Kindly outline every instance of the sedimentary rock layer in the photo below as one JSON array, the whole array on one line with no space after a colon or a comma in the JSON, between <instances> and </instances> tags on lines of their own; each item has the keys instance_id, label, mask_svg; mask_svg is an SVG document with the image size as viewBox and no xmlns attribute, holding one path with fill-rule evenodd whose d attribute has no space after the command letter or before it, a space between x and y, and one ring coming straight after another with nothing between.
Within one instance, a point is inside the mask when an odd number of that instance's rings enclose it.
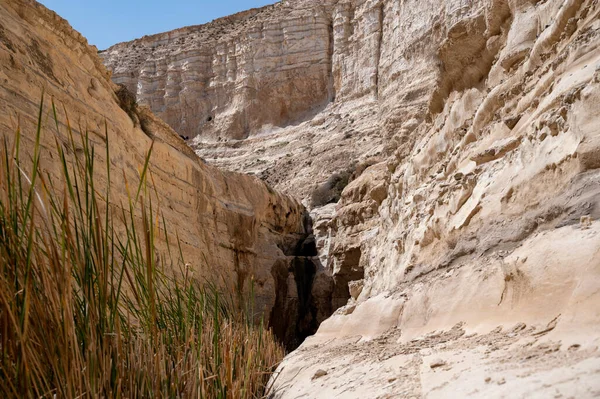
<instances>
[{"instance_id":1,"label":"sedimentary rock layer","mask_svg":"<svg viewBox=\"0 0 600 399\"><path fill-rule=\"evenodd\" d=\"M101 54L106 64L113 72L114 81L128 86L137 96L140 103L149 105L152 110L182 135L193 138L200 135L214 139L242 139L268 126L281 126L295 121L305 115L313 113L330 101L332 95L330 73L331 66L330 39L332 32L331 22L323 6L312 4L306 8L299 6L292 8L278 4L260 9L252 10L218 20L208 25L196 26L142 38L133 42L116 45ZM285 19L279 18L284 7L288 12Z\"/></svg>"}]
</instances>

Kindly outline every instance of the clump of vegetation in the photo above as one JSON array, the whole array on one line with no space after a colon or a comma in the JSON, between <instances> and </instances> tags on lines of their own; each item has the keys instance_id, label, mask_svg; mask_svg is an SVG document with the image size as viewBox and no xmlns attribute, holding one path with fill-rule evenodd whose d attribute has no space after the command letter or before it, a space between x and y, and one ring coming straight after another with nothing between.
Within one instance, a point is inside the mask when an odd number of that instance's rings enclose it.
<instances>
[{"instance_id":1,"label":"clump of vegetation","mask_svg":"<svg viewBox=\"0 0 600 399\"><path fill-rule=\"evenodd\" d=\"M212 284L201 284L191 278L176 240L168 241L166 254L157 255L155 240L168 229L155 206L157 193L148 188L150 149L140 176L140 183L132 192L127 203L117 207L109 203L111 184L110 161L105 165L95 165L95 150L84 134L78 144L69 126L66 133L69 150L57 139L56 150L61 163L61 179L53 179L43 172L40 164L43 106L41 102L33 156L23 163L21 153L21 132L17 131L12 144L5 138L0 154L0 398L179 397L214 398L253 398L262 396L270 373L283 356L283 351L270 332L252 322L251 313L235 299L237 295L226 295ZM95 171L106 167L107 185L100 190L96 185ZM59 129L57 114L53 104L53 116ZM110 159L107 146L106 160Z\"/></svg>"},{"instance_id":2,"label":"clump of vegetation","mask_svg":"<svg viewBox=\"0 0 600 399\"><path fill-rule=\"evenodd\" d=\"M123 84L118 84L115 92L120 108L126 112L134 124L135 127L140 127L141 129L148 137L153 138L153 136L149 121L144 113L140 111L135 94L131 93L127 87Z\"/></svg>"},{"instance_id":3,"label":"clump of vegetation","mask_svg":"<svg viewBox=\"0 0 600 399\"><path fill-rule=\"evenodd\" d=\"M341 197L341 194L344 189L349 183L352 175L351 171L335 172L328 178L326 182L318 186L311 194L311 205L314 207L318 207L326 205L330 203L335 203L339 201Z\"/></svg>"},{"instance_id":4,"label":"clump of vegetation","mask_svg":"<svg viewBox=\"0 0 600 399\"><path fill-rule=\"evenodd\" d=\"M134 122L137 118L137 100L134 94L130 92L128 88L123 84L117 84L117 88L115 94L117 97L119 105L130 117Z\"/></svg>"}]
</instances>

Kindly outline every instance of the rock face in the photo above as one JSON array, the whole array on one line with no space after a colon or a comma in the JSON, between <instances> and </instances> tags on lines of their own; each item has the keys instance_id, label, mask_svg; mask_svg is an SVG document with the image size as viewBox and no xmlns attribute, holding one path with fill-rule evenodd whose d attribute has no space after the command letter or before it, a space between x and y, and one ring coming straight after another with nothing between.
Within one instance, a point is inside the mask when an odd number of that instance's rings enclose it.
<instances>
[{"instance_id":1,"label":"rock face","mask_svg":"<svg viewBox=\"0 0 600 399\"><path fill-rule=\"evenodd\" d=\"M139 98L187 136L199 155L220 167L252 173L310 205L312 191L336 172L352 176L338 203L311 210L318 255L313 287L327 287L332 309L345 305L281 365L273 385L273 398L318 397L522 397L560 395L588 398L600 392L600 310L600 133L600 5L597 0L352 0L326 1L308 0L284 3L204 26L155 36L113 47L102 55L117 81L135 87ZM213 125L187 131L187 99L209 104ZM178 80L167 73L184 67L191 77L185 91L156 90ZM184 54L195 46L206 46L203 68L192 65L196 58ZM297 108L283 115L271 101L274 96L281 105L296 101ZM231 85L224 85L223 63L231 66ZM237 128L235 115L245 115L246 129ZM280 72L288 67L296 70L292 78Z\"/></svg>"},{"instance_id":2,"label":"rock face","mask_svg":"<svg viewBox=\"0 0 600 399\"><path fill-rule=\"evenodd\" d=\"M21 146L26 155L32 152L39 104L44 90L46 98L44 113L45 124L42 136L42 167L56 180L62 164L55 153L55 139L67 143L66 116L71 121L76 137L86 130L96 149L96 161L98 165L106 164L106 144L110 147L110 161L113 171L111 199L115 212L119 212L119 205L127 202L127 185L136 187L146 154L154 141L150 167L150 192L155 192L172 244L178 234L184 258L196 278L226 283L230 289L254 290L257 313L269 321L271 315L287 311L276 322L284 333L280 335L290 347L298 344L300 339L316 330L317 325L310 308L315 300L311 297L312 275L304 276L304 265L312 262L300 249L308 234L305 208L291 197L277 193L263 182L253 177L219 170L202 162L174 131L144 108L122 110L119 102L123 97L122 89L112 83L94 48L88 46L86 40L57 15L31 0L8 0L0 3L0 130L2 137L11 141L19 124L23 132ZM106 170L98 167L96 188L102 191L106 189ZM60 128L58 133L52 118L49 98L53 99L59 112ZM164 230L161 226L158 242L159 250L165 250Z\"/></svg>"},{"instance_id":3,"label":"rock face","mask_svg":"<svg viewBox=\"0 0 600 399\"><path fill-rule=\"evenodd\" d=\"M116 45L101 54L106 64L113 72L114 81L125 85L136 94L140 103L149 105L152 110L182 135L192 137L201 136L216 139L241 139L271 126L282 126L293 122L306 115L315 113L332 99L331 62L331 41L333 29L326 6L330 1L320 6L307 2L291 7L279 4L245 12L218 20L209 25L185 28L171 32L145 37L130 43ZM279 19L281 12L287 12L287 19Z\"/></svg>"}]
</instances>

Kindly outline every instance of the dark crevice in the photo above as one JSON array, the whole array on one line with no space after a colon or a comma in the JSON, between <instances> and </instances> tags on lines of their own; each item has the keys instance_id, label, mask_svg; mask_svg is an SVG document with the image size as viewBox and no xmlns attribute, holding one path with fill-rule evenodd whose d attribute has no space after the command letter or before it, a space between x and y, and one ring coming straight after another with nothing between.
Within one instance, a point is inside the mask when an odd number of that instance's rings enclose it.
<instances>
[{"instance_id":1,"label":"dark crevice","mask_svg":"<svg viewBox=\"0 0 600 399\"><path fill-rule=\"evenodd\" d=\"M315 334L321 322L332 314L332 306L333 280L323 269L317 256L317 249L312 231L310 218L306 217L306 236L299 240L293 248L293 254L288 254L287 258L277 260L271 271L275 284L275 303L270 314L269 325L275 335L284 345L287 351L295 350L308 336ZM289 243L283 246L289 251L291 248Z\"/></svg>"},{"instance_id":2,"label":"dark crevice","mask_svg":"<svg viewBox=\"0 0 600 399\"><path fill-rule=\"evenodd\" d=\"M378 6L379 28L377 46L376 61L375 59L376 71L375 76L374 89L375 99L379 99L379 92L380 70L380 66L382 46L383 39L384 19L384 4L382 3Z\"/></svg>"},{"instance_id":3,"label":"dark crevice","mask_svg":"<svg viewBox=\"0 0 600 399\"><path fill-rule=\"evenodd\" d=\"M351 297L349 282L364 280L364 271L361 260L362 256L362 250L360 246L354 247L346 247L335 253L331 254L331 260L337 264L336 273L332 276L330 271L331 267L324 268L318 256L316 241L312 228L312 221L307 213L305 221L305 227L306 235L300 240L279 245L286 252L286 258L277 260L271 270L275 285L276 299L269 318L269 325L275 335L284 345L288 351L294 350L309 336L315 334L321 323L332 315L334 311L346 305Z\"/></svg>"},{"instance_id":4,"label":"dark crevice","mask_svg":"<svg viewBox=\"0 0 600 399\"><path fill-rule=\"evenodd\" d=\"M312 257L294 257L287 261L278 260L272 270L276 288L276 300L270 316L270 325L275 335L284 345L288 352L296 349L307 337L316 333L319 326L318 317L320 310L314 299L313 290L313 285L317 271L317 266Z\"/></svg>"},{"instance_id":5,"label":"dark crevice","mask_svg":"<svg viewBox=\"0 0 600 399\"><path fill-rule=\"evenodd\" d=\"M333 69L333 58L335 50L335 42L333 20L328 25L328 54L327 52L328 60L328 98L329 102L334 102L336 97L334 78Z\"/></svg>"},{"instance_id":6,"label":"dark crevice","mask_svg":"<svg viewBox=\"0 0 600 399\"><path fill-rule=\"evenodd\" d=\"M343 253L338 255L334 255L340 263L339 272L333 277L334 281L334 288L332 296L332 307L335 309L345 306L350 298L350 293L348 283L352 281L356 281L364 279L364 270L360 265L360 261L362 254L361 248L359 247L345 249Z\"/></svg>"}]
</instances>

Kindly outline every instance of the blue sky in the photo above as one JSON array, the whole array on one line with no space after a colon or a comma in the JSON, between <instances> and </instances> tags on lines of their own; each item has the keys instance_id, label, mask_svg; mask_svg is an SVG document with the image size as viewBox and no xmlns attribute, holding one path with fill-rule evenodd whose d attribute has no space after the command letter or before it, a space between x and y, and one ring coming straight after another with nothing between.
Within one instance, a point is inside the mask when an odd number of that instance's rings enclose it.
<instances>
[{"instance_id":1,"label":"blue sky","mask_svg":"<svg viewBox=\"0 0 600 399\"><path fill-rule=\"evenodd\" d=\"M48 8L53 10L69 21L71 25L88 39L89 43L95 45L101 50L119 42L128 41L149 34L162 32L186 26L206 23L216 18L232 14L236 12L275 3L276 0L160 0L38 0Z\"/></svg>"}]
</instances>

